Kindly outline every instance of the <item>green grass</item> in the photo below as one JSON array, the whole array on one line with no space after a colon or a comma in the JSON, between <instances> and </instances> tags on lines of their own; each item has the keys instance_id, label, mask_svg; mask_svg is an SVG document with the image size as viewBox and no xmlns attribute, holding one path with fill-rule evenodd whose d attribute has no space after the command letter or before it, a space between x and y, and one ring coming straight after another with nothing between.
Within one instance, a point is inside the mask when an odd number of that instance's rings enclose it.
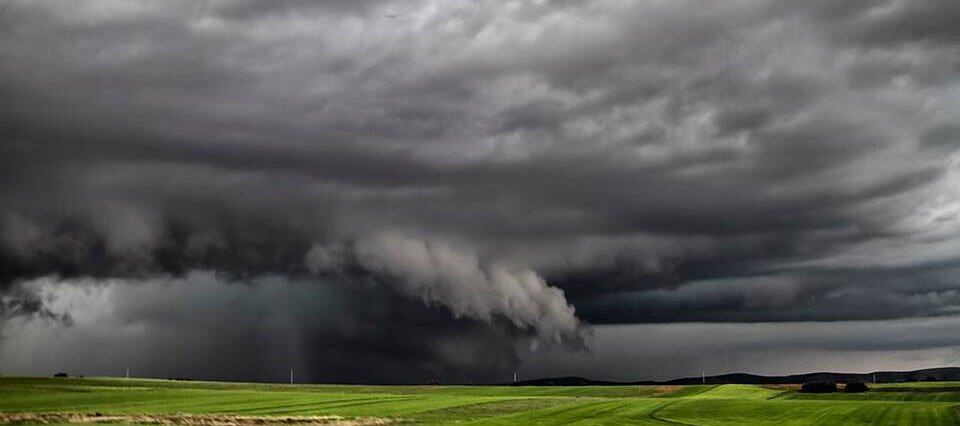
<instances>
[{"instance_id":1,"label":"green grass","mask_svg":"<svg viewBox=\"0 0 960 426\"><path fill-rule=\"evenodd\" d=\"M824 425L960 425L960 383L917 383L877 386L867 393L814 395L748 385L694 386L663 388L636 386L572 387L424 386L291 385L96 378L80 379L26 378L0 378L0 412L99 412L105 414L215 413L270 416L277 415L337 415L349 417L389 417L402 424L518 425L775 425L779 426Z\"/></svg>"},{"instance_id":2,"label":"green grass","mask_svg":"<svg viewBox=\"0 0 960 426\"><path fill-rule=\"evenodd\" d=\"M784 390L774 390L752 385L736 385L732 384L713 387L705 391L687 396L692 399L710 399L759 400L770 399L779 396L785 392Z\"/></svg>"}]
</instances>

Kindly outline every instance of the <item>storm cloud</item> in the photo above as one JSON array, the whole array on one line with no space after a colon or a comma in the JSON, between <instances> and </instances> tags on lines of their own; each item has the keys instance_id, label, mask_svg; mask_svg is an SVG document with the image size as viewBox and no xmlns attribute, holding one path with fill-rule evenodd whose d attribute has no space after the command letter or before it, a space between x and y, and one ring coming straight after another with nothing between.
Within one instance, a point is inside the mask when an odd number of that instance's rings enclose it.
<instances>
[{"instance_id":1,"label":"storm cloud","mask_svg":"<svg viewBox=\"0 0 960 426\"><path fill-rule=\"evenodd\" d=\"M107 330L125 321L153 323L149 312L176 312L187 319L209 308L252 328L259 318L224 308L219 297L237 297L288 322L312 343L288 350L316 360L344 357L337 368L310 375L317 380L363 381L482 380L512 370L528 347L589 348L589 324L835 321L865 321L866 325L957 315L960 259L960 33L957 1L855 0L438 1L71 1L4 0L0 19L0 335L19 336L41 323L82 334L92 331L77 315L86 305L55 304L88 291L122 295L143 292L144 303L134 306L110 297L77 299L96 306L129 307L122 316L95 322ZM487 365L439 354L455 334L468 347L497 352ZM253 355L215 377L264 378L253 365L283 366ZM362 345L336 325L339 317L370 320ZM337 301L335 310L310 316L312 298ZM434 365L387 377L415 357ZM302 297L261 298L273 285ZM235 342L274 342L252 331ZM167 292L199 306L184 310ZM170 357L156 364L184 368Z\"/></svg>"}]
</instances>

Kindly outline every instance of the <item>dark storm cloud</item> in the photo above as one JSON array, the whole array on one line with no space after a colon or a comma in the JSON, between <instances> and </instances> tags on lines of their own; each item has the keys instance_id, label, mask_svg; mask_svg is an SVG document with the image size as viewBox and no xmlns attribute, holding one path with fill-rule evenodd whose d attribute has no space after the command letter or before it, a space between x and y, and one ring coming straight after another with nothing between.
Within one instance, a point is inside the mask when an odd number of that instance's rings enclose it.
<instances>
[{"instance_id":1,"label":"dark storm cloud","mask_svg":"<svg viewBox=\"0 0 960 426\"><path fill-rule=\"evenodd\" d=\"M856 25L845 31L853 41L869 45L883 45L907 43L925 43L955 45L960 39L960 31L952 22L960 13L960 6L947 0L938 0L920 3L899 0L895 1L877 2L854 20Z\"/></svg>"},{"instance_id":2,"label":"dark storm cloud","mask_svg":"<svg viewBox=\"0 0 960 426\"><path fill-rule=\"evenodd\" d=\"M0 283L11 290L42 277L151 280L209 270L226 280L254 281L264 275L309 280L318 275L396 292L449 312L472 330L506 347L521 336L579 345L582 319L591 322L870 320L946 315L956 312L956 238L960 233L956 130L960 94L955 2L724 0L546 2L438 1L123 2L102 0L75 3L6 1L0 21ZM44 306L7 289L4 313L42 312ZM396 309L419 316L420 303L399 304ZM484 325L517 333L483 334Z\"/></svg>"},{"instance_id":3,"label":"dark storm cloud","mask_svg":"<svg viewBox=\"0 0 960 426\"><path fill-rule=\"evenodd\" d=\"M12 288L5 288L3 293L0 293L0 328L4 325L6 320L11 318L22 317L38 318L43 320L56 322L68 326L72 324L72 318L68 312L57 312L48 307L42 297L35 291L22 285L16 285Z\"/></svg>"},{"instance_id":4,"label":"dark storm cloud","mask_svg":"<svg viewBox=\"0 0 960 426\"><path fill-rule=\"evenodd\" d=\"M268 3L259 2L254 0L243 0L232 2L222 2L214 7L220 16L236 19L255 19L267 16L289 14L333 13L356 14L361 14L385 3L390 3L386 0L339 0L319 2L307 0L280 0Z\"/></svg>"},{"instance_id":5,"label":"dark storm cloud","mask_svg":"<svg viewBox=\"0 0 960 426\"><path fill-rule=\"evenodd\" d=\"M829 321L870 320L919 316L950 316L956 314L960 298L955 281L957 271L955 267L922 271L898 271L770 276L743 277L693 282L676 289L631 292L625 291L596 296L576 303L580 315L594 323L693 322L704 321L752 322Z\"/></svg>"},{"instance_id":6,"label":"dark storm cloud","mask_svg":"<svg viewBox=\"0 0 960 426\"><path fill-rule=\"evenodd\" d=\"M16 366L38 375L69 367L71 374L113 375L129 366L136 376L231 380L286 381L291 367L298 382L334 382L425 383L436 380L459 383L497 378L505 381L517 361L511 342L520 337L503 324L485 326L465 320L451 320L443 309L422 307L419 303L383 288L333 281L290 282L276 277L265 277L247 285L228 284L203 271L178 279L161 279L144 282L64 282L41 280L29 283L31 290L46 297L52 309L72 309L78 319L68 329L40 319L20 320L16 327L8 327L4 336L11 349L32 350L38 354L31 362ZM9 371L20 362L6 353L4 370ZM61 339L36 338L68 330Z\"/></svg>"}]
</instances>

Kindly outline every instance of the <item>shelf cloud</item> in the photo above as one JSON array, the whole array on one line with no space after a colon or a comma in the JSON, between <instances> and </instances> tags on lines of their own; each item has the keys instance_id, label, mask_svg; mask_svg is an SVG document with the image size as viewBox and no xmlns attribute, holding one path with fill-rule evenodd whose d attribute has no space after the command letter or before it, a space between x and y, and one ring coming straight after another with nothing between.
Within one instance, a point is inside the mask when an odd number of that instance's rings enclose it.
<instances>
[{"instance_id":1,"label":"shelf cloud","mask_svg":"<svg viewBox=\"0 0 960 426\"><path fill-rule=\"evenodd\" d=\"M283 318L291 324L283 351L321 359L340 356L339 366L311 377L351 381L384 381L389 373L361 368L376 363L396 369L417 355L438 365L397 373L396 381L484 381L512 370L531 346L589 355L593 327L670 323L769 323L861 321L873 325L958 314L960 211L960 4L955 1L855 0L438 1L80 1L71 3L6 0L0 4L0 332L0 348L28 333L54 328L92 337L92 324L109 329L134 325L192 333L159 312L201 318L207 308L254 328L258 318ZM264 333L217 334L228 325L198 320L224 348L271 341ZM260 373L239 374L264 359L252 355L216 376L261 378ZM306 298L338 300L334 314L312 315ZM459 347L496 352L487 363L466 362ZM367 340L350 337L338 320L363 323ZM223 301L231 298L265 316L236 311ZM109 315L136 294L144 299L115 317ZM157 359L150 364L158 376L174 361ZM177 306L196 296L205 301L192 311ZM93 304L104 309L103 316L84 315Z\"/></svg>"}]
</instances>

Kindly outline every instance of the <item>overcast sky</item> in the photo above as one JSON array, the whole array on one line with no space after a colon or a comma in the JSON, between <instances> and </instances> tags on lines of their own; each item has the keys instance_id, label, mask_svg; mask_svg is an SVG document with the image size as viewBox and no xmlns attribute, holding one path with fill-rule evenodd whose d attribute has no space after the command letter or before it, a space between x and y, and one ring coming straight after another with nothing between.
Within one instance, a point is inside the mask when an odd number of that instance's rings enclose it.
<instances>
[{"instance_id":1,"label":"overcast sky","mask_svg":"<svg viewBox=\"0 0 960 426\"><path fill-rule=\"evenodd\" d=\"M2 374L120 374L129 365L140 375L283 381L293 366L305 382L497 382L513 376L584 375L618 381L741 371L773 374L820 370L907 369L960 364L960 25L960 2L953 0L431 0L255 0L74 1L0 0L0 369Z\"/></svg>"}]
</instances>

